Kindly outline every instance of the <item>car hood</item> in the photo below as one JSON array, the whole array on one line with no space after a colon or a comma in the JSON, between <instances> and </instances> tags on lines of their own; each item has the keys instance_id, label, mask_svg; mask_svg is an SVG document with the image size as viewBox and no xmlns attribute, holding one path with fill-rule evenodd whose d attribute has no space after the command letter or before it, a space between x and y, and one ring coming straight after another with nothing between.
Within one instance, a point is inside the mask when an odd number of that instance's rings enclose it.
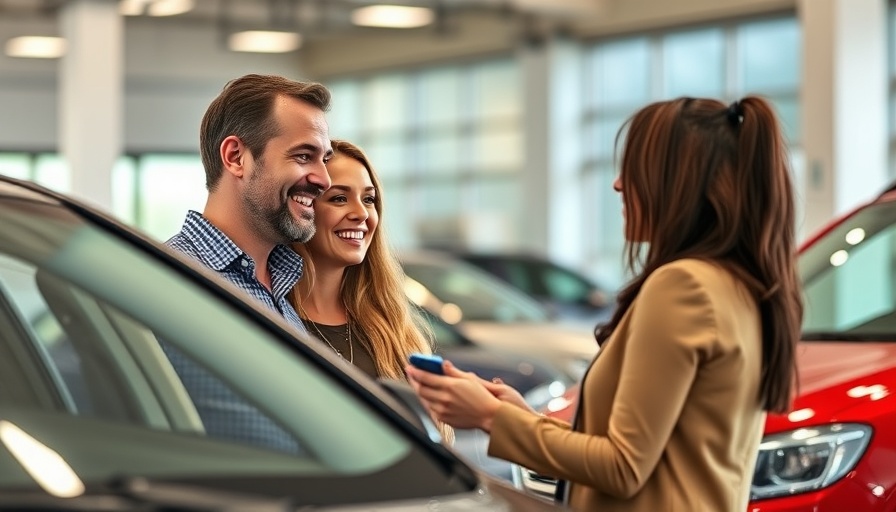
<instances>
[{"instance_id":1,"label":"car hood","mask_svg":"<svg viewBox=\"0 0 896 512\"><path fill-rule=\"evenodd\" d=\"M874 402L877 409L881 411L893 406L881 404L892 402L891 390L896 390L896 343L870 342L803 341L798 345L797 362L799 370L799 393L788 415L769 415L766 424L766 433L773 433L821 423L844 421L858 421L862 419L861 414L850 412Z\"/></svg>"},{"instance_id":2,"label":"car hood","mask_svg":"<svg viewBox=\"0 0 896 512\"><path fill-rule=\"evenodd\" d=\"M598 347L592 332L584 328L575 328L561 324L524 322L516 323L507 323L472 321L458 323L458 328L470 338L486 346L523 351L529 354L562 354L566 356L590 359L597 353Z\"/></svg>"}]
</instances>

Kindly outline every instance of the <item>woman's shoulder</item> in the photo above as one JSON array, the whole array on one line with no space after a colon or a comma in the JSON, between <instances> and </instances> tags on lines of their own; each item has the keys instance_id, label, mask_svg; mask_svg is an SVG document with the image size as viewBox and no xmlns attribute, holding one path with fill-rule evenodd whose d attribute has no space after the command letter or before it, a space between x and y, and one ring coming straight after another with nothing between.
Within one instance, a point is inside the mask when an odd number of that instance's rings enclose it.
<instances>
[{"instance_id":1,"label":"woman's shoulder","mask_svg":"<svg viewBox=\"0 0 896 512\"><path fill-rule=\"evenodd\" d=\"M654 270L645 282L644 289L653 290L674 286L712 295L720 293L726 294L742 289L743 285L731 270L720 262L708 259L682 258L663 265Z\"/></svg>"},{"instance_id":2,"label":"woman's shoulder","mask_svg":"<svg viewBox=\"0 0 896 512\"><path fill-rule=\"evenodd\" d=\"M707 279L715 279L721 276L730 275L730 271L724 267L721 263L708 259L688 258L681 258L662 265L655 270L648 279L652 278L663 277L668 278L674 276L701 281Z\"/></svg>"}]
</instances>

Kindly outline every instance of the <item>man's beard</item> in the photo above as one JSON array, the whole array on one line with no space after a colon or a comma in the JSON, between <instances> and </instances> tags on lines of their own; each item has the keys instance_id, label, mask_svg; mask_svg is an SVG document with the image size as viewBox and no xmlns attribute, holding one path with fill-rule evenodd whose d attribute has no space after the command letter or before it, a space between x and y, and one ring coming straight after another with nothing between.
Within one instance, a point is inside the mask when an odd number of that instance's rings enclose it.
<instances>
[{"instance_id":1,"label":"man's beard","mask_svg":"<svg viewBox=\"0 0 896 512\"><path fill-rule=\"evenodd\" d=\"M294 242L305 243L315 234L314 212L302 211L301 220L296 220L290 211L288 202L292 201L291 197L302 191L307 191L315 195L319 195L319 187L310 184L294 188L289 191L285 200L276 205L271 205L271 201L279 198L279 192L276 187L270 186L261 179L268 174L262 161L258 160L256 164L256 168L249 180L243 200L243 204L255 227L263 232L266 237L272 239L277 243L286 244Z\"/></svg>"}]
</instances>

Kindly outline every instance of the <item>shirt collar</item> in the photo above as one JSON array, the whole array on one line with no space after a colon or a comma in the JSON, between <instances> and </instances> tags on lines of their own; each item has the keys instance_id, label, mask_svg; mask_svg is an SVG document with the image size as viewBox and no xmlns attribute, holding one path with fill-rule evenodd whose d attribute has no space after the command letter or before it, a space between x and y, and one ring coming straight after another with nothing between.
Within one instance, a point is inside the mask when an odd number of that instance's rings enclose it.
<instances>
[{"instance_id":1,"label":"shirt collar","mask_svg":"<svg viewBox=\"0 0 896 512\"><path fill-rule=\"evenodd\" d=\"M244 252L226 235L198 212L190 210L187 214L182 231L185 237L191 241L196 251L197 258L208 267L216 271L222 271L235 260L244 256Z\"/></svg>"},{"instance_id":2,"label":"shirt collar","mask_svg":"<svg viewBox=\"0 0 896 512\"><path fill-rule=\"evenodd\" d=\"M230 238L198 212L189 210L183 228L184 236L192 242L196 250L196 256L203 264L216 271L222 271L234 263L237 259L245 258L255 264ZM269 255L268 267L271 271L272 293L275 297L283 297L295 284L302 277L304 265L303 258L291 248L285 245L277 244ZM250 268L246 270L254 274L254 269Z\"/></svg>"},{"instance_id":3,"label":"shirt collar","mask_svg":"<svg viewBox=\"0 0 896 512\"><path fill-rule=\"evenodd\" d=\"M268 265L271 272L272 295L278 299L284 297L295 285L302 276L304 264L304 260L298 253L288 246L278 244L270 254Z\"/></svg>"}]
</instances>

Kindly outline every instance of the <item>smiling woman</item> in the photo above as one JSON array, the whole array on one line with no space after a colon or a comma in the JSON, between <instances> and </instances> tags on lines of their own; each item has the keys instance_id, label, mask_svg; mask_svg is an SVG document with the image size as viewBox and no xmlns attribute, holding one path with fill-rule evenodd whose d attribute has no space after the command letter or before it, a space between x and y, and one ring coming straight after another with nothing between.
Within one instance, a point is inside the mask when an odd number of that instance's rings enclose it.
<instances>
[{"instance_id":1,"label":"smiling woman","mask_svg":"<svg viewBox=\"0 0 896 512\"><path fill-rule=\"evenodd\" d=\"M363 150L348 141L332 140L333 156L326 165L332 184L314 203L316 233L308 242L294 244L294 248L303 257L306 266L305 275L293 289L290 299L310 332L317 336L343 359L375 378L406 380L404 368L412 353L431 353L435 342L429 325L406 297L403 286L404 276L399 263L384 237L380 223L383 208L382 189L379 179ZM453 443L453 431L444 424L439 424L443 439Z\"/></svg>"},{"instance_id":2,"label":"smiling woman","mask_svg":"<svg viewBox=\"0 0 896 512\"><path fill-rule=\"evenodd\" d=\"M432 336L406 298L403 286L403 274L382 233L381 219L383 204L379 179L363 151L349 142L333 140L334 157L326 165L332 184L314 203L316 234L305 244L294 244L294 248L304 257L306 264L305 276L294 289L292 300L307 326L340 355L349 354L353 364L375 378L405 379L404 367L411 352L432 352Z\"/></svg>"}]
</instances>

